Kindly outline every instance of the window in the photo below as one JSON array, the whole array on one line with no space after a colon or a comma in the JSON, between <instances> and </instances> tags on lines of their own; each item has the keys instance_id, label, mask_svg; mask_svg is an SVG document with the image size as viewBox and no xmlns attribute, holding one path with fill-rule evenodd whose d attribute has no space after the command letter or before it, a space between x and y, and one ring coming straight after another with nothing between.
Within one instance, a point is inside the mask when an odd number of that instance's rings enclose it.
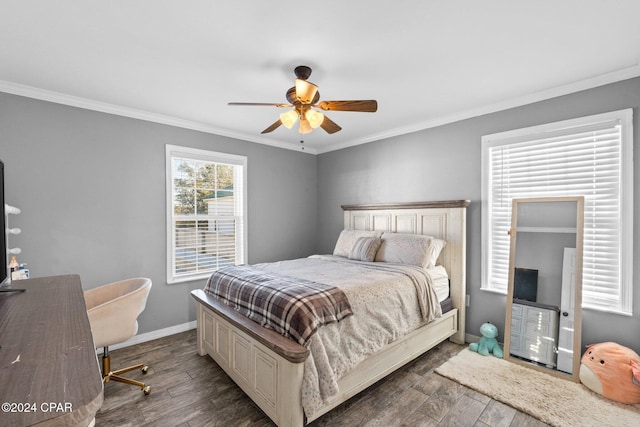
<instances>
[{"instance_id":1,"label":"window","mask_svg":"<svg viewBox=\"0 0 640 427\"><path fill-rule=\"evenodd\" d=\"M244 263L246 258L246 235L245 231L246 217L246 157L176 146L166 145L167 235L167 281L173 283L205 278L212 272L224 266Z\"/></svg>"},{"instance_id":2,"label":"window","mask_svg":"<svg viewBox=\"0 0 640 427\"><path fill-rule=\"evenodd\" d=\"M583 266L583 307L618 313L632 314L632 250L633 220L632 109L619 111L491 135L482 137L482 289L504 293L507 289L510 239L507 233L510 227L512 198L555 196L585 196Z\"/></svg>"}]
</instances>

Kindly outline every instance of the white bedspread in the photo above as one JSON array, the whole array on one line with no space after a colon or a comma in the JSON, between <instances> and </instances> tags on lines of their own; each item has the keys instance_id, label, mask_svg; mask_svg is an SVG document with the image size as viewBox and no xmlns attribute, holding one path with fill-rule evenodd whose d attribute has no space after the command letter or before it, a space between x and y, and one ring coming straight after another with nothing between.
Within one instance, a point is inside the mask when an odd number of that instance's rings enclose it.
<instances>
[{"instance_id":1,"label":"white bedspread","mask_svg":"<svg viewBox=\"0 0 640 427\"><path fill-rule=\"evenodd\" d=\"M368 356L427 322L441 316L441 309L427 270L406 265L352 261L345 258L326 255L316 255L308 258L255 265L266 270L340 287L348 297L354 314L340 322L324 326L309 340L310 355L304 363L302 403L307 416L312 417L328 398L338 393L338 379Z\"/></svg>"}]
</instances>

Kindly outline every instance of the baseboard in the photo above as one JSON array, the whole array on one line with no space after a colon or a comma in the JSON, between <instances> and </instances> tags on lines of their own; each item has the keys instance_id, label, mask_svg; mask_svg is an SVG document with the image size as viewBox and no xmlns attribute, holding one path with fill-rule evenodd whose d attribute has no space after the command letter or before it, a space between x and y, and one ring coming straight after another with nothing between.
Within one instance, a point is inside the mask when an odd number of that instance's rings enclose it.
<instances>
[{"instance_id":1,"label":"baseboard","mask_svg":"<svg viewBox=\"0 0 640 427\"><path fill-rule=\"evenodd\" d=\"M480 336L476 336L471 334L466 334L465 337L465 342L468 343L474 343L478 342L481 338ZM504 346L504 344L503 342L499 342L500 345Z\"/></svg>"},{"instance_id":2,"label":"baseboard","mask_svg":"<svg viewBox=\"0 0 640 427\"><path fill-rule=\"evenodd\" d=\"M110 350L114 350L119 348L123 348L138 344L172 335L194 329L198 326L196 320L190 322L145 333L137 335L122 343L110 346L109 347Z\"/></svg>"},{"instance_id":3,"label":"baseboard","mask_svg":"<svg viewBox=\"0 0 640 427\"><path fill-rule=\"evenodd\" d=\"M477 342L479 341L481 337L470 334L465 334L465 342L468 343L472 343Z\"/></svg>"}]
</instances>

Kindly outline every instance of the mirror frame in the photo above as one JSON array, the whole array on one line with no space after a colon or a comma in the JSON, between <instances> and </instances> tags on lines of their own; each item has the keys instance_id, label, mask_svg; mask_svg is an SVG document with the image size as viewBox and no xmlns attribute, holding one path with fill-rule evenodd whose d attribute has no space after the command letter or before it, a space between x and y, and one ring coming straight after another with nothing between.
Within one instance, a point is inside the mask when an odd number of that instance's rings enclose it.
<instances>
[{"instance_id":1,"label":"mirror frame","mask_svg":"<svg viewBox=\"0 0 640 427\"><path fill-rule=\"evenodd\" d=\"M512 200L511 228L508 233L510 237L509 265L504 338L504 359L533 369L576 382L580 382L579 375L580 362L582 354L581 347L582 306L582 277L583 255L584 211L584 196L564 197L518 198ZM530 362L510 355L512 310L514 287L514 274L516 250L518 207L519 203L551 203L553 202L576 202L576 209L576 264L575 279L576 283L574 299L574 324L572 370L572 374L543 366L535 362Z\"/></svg>"}]
</instances>

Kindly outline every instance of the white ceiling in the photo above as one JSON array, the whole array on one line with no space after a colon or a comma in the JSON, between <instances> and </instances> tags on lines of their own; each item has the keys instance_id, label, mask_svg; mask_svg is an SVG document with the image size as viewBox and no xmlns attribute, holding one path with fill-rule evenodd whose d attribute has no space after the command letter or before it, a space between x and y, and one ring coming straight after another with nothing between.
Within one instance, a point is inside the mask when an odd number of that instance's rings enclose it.
<instances>
[{"instance_id":1,"label":"white ceiling","mask_svg":"<svg viewBox=\"0 0 640 427\"><path fill-rule=\"evenodd\" d=\"M549 0L531 1L491 0L423 1L326 0L318 2L247 0L232 1L176 0L0 0L0 91L191 128L222 135L299 150L301 138L308 152L320 153L352 145L364 143L640 75L640 0ZM226 102L285 102L285 91L294 84L293 67L303 64L313 68L310 80L319 86L322 100L377 99L379 106L377 113L330 112L328 116L344 128L331 136L320 129L303 136L282 126L269 135L259 133L277 119L281 110L274 107L231 107Z\"/></svg>"}]
</instances>

